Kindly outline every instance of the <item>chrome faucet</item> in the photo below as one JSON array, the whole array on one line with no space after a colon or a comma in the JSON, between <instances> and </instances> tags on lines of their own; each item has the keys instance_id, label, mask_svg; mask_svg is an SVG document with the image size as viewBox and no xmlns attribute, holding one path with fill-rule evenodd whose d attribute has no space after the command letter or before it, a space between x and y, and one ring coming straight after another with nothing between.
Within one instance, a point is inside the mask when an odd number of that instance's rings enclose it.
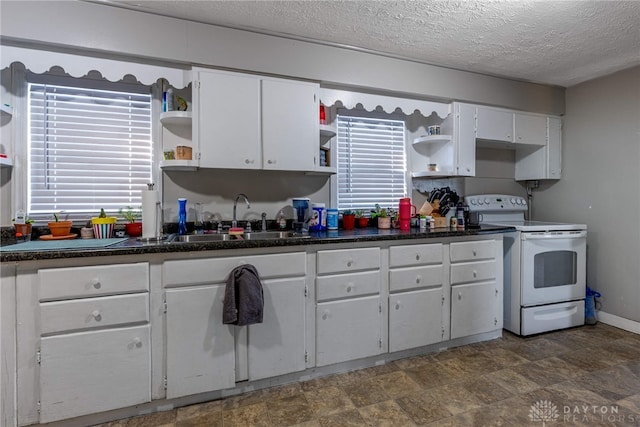
<instances>
[{"instance_id":1,"label":"chrome faucet","mask_svg":"<svg viewBox=\"0 0 640 427\"><path fill-rule=\"evenodd\" d=\"M236 197L234 202L233 209L233 216L231 228L232 226L233 228L237 227L237 218L236 214L237 208L237 204L238 200L243 197L248 209L250 208L250 203L248 197L243 193L239 193Z\"/></svg>"},{"instance_id":2,"label":"chrome faucet","mask_svg":"<svg viewBox=\"0 0 640 427\"><path fill-rule=\"evenodd\" d=\"M266 232L267 230L267 224L266 219L267 215L264 211L261 215L261 230L262 232Z\"/></svg>"}]
</instances>

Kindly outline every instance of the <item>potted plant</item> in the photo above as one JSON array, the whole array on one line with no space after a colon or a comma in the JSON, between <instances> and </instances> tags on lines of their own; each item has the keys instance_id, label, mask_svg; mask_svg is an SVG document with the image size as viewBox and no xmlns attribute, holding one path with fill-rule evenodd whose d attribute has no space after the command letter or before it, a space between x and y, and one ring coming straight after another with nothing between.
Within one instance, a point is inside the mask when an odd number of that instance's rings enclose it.
<instances>
[{"instance_id":1,"label":"potted plant","mask_svg":"<svg viewBox=\"0 0 640 427\"><path fill-rule=\"evenodd\" d=\"M126 233L131 237L138 237L142 235L142 222L138 221L142 216L141 207L135 208L131 206L129 206L120 209L119 213L127 222L125 225Z\"/></svg>"},{"instance_id":2,"label":"potted plant","mask_svg":"<svg viewBox=\"0 0 640 427\"><path fill-rule=\"evenodd\" d=\"M356 210L355 215L357 222L359 228L366 228L368 224L369 218L365 216L364 215L364 211L362 210Z\"/></svg>"},{"instance_id":3,"label":"potted plant","mask_svg":"<svg viewBox=\"0 0 640 427\"><path fill-rule=\"evenodd\" d=\"M355 225L355 214L350 210L346 210L344 211L343 212L343 229L346 230L350 230L354 229Z\"/></svg>"},{"instance_id":4,"label":"potted plant","mask_svg":"<svg viewBox=\"0 0 640 427\"><path fill-rule=\"evenodd\" d=\"M19 224L15 223L15 218L11 220L14 221L15 234L16 238L25 241L30 241L31 236L32 232L32 224L35 221L25 215L24 224Z\"/></svg>"},{"instance_id":5,"label":"potted plant","mask_svg":"<svg viewBox=\"0 0 640 427\"><path fill-rule=\"evenodd\" d=\"M69 236L72 225L72 221L66 220L59 220L59 213L53 213L54 221L48 222L48 226L50 230L53 237L60 237Z\"/></svg>"},{"instance_id":6,"label":"potted plant","mask_svg":"<svg viewBox=\"0 0 640 427\"><path fill-rule=\"evenodd\" d=\"M117 217L111 217L107 216L105 211L102 208L98 217L92 217L91 222L93 227L94 233L94 237L98 239L105 238L109 238L112 236L115 225L117 221Z\"/></svg>"},{"instance_id":7,"label":"potted plant","mask_svg":"<svg viewBox=\"0 0 640 427\"><path fill-rule=\"evenodd\" d=\"M381 229L390 229L391 225L391 219L389 216L386 208L380 208L380 206L376 204L376 216L378 223L378 228Z\"/></svg>"}]
</instances>

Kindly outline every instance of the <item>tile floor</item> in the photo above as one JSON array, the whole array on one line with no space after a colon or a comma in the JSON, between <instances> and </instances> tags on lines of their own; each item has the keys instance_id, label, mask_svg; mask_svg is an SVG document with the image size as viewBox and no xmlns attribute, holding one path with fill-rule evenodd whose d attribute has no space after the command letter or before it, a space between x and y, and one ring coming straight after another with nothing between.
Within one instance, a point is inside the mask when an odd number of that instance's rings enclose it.
<instances>
[{"instance_id":1,"label":"tile floor","mask_svg":"<svg viewBox=\"0 0 640 427\"><path fill-rule=\"evenodd\" d=\"M385 365L255 392L160 413L104 424L100 427L110 427L263 426L515 426L640 426L640 336L600 323L595 325L554 332L527 338L518 337L505 331L501 339L457 348L438 353L401 360Z\"/></svg>"}]
</instances>

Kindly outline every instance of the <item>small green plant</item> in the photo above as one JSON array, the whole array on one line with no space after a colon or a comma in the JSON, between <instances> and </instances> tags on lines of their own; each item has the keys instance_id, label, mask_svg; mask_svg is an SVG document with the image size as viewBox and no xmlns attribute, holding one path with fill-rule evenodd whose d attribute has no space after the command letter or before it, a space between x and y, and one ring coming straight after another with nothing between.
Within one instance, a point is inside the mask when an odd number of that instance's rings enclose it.
<instances>
[{"instance_id":1,"label":"small green plant","mask_svg":"<svg viewBox=\"0 0 640 427\"><path fill-rule=\"evenodd\" d=\"M343 216L346 215L354 215L354 212L352 210L348 209L347 209L342 212Z\"/></svg>"},{"instance_id":2,"label":"small green plant","mask_svg":"<svg viewBox=\"0 0 640 427\"><path fill-rule=\"evenodd\" d=\"M136 220L142 217L141 207L137 207L135 208L131 206L126 206L128 207L122 208L119 211L120 214L127 222L132 223L136 222Z\"/></svg>"},{"instance_id":3,"label":"small green plant","mask_svg":"<svg viewBox=\"0 0 640 427\"><path fill-rule=\"evenodd\" d=\"M59 222L59 217L58 213L53 213L54 222Z\"/></svg>"},{"instance_id":4,"label":"small green plant","mask_svg":"<svg viewBox=\"0 0 640 427\"><path fill-rule=\"evenodd\" d=\"M379 218L384 218L388 217L388 213L386 208L381 208L379 204L375 204L375 210L372 212L371 217L372 219Z\"/></svg>"},{"instance_id":5,"label":"small green plant","mask_svg":"<svg viewBox=\"0 0 640 427\"><path fill-rule=\"evenodd\" d=\"M360 209L355 211L355 216L356 218L360 218L364 217L364 211Z\"/></svg>"}]
</instances>

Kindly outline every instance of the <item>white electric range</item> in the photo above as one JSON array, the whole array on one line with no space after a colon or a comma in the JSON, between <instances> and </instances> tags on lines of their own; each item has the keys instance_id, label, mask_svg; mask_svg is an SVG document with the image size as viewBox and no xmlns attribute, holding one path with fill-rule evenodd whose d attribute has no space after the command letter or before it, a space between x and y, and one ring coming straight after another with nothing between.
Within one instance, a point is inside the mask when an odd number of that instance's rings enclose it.
<instances>
[{"instance_id":1,"label":"white electric range","mask_svg":"<svg viewBox=\"0 0 640 427\"><path fill-rule=\"evenodd\" d=\"M584 310L586 287L586 243L587 227L583 224L557 223L524 220L528 205L525 199L516 196L490 194L464 197L470 212L476 215L480 224L486 224L515 227L515 232L505 233L503 241L504 249L504 328L519 335L530 335L584 324Z\"/></svg>"}]
</instances>

